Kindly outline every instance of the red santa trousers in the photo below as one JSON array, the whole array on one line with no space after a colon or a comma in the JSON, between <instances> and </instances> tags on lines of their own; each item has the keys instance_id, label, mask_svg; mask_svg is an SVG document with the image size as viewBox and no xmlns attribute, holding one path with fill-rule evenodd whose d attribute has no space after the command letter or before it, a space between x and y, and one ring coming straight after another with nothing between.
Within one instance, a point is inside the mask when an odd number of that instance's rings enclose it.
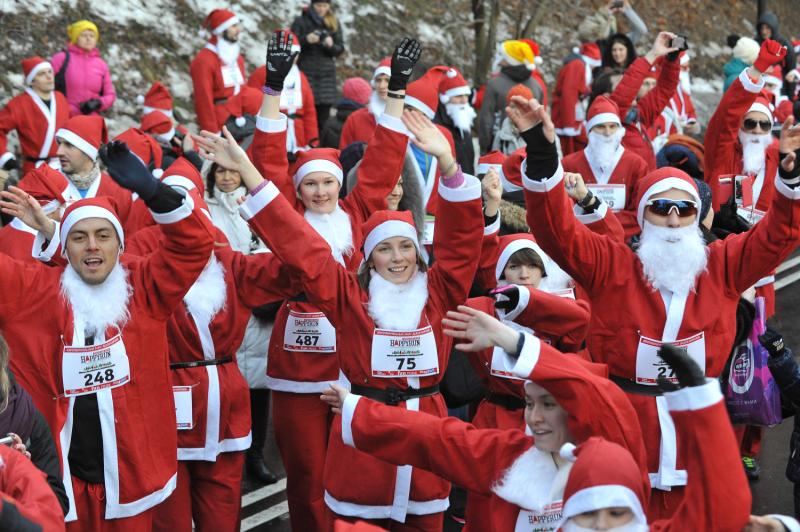
<instances>
[{"instance_id":1,"label":"red santa trousers","mask_svg":"<svg viewBox=\"0 0 800 532\"><path fill-rule=\"evenodd\" d=\"M761 442L763 434L763 427L750 425L734 425L734 432L740 444L741 455L754 458L759 458L761 447Z\"/></svg>"},{"instance_id":2,"label":"red santa trousers","mask_svg":"<svg viewBox=\"0 0 800 532\"><path fill-rule=\"evenodd\" d=\"M366 523L380 527L381 529L393 532L426 532L441 531L443 528L443 513L439 513L424 515L407 515L405 524L388 519L367 520L339 515L331 512L331 523L335 520L339 522L356 523ZM333 526L329 530L334 531Z\"/></svg>"},{"instance_id":3,"label":"red santa trousers","mask_svg":"<svg viewBox=\"0 0 800 532\"><path fill-rule=\"evenodd\" d=\"M292 530L301 531L326 531L332 526L324 499L323 476L327 444L333 415L329 407L319 399L319 394L299 394L272 390L272 417L276 440L287 476L287 499Z\"/></svg>"},{"instance_id":4,"label":"red santa trousers","mask_svg":"<svg viewBox=\"0 0 800 532\"><path fill-rule=\"evenodd\" d=\"M154 509L153 530L168 532L191 532L193 519L195 528L199 532L238 532L240 523L241 495L241 486L245 451L219 453L215 462L189 460L185 461L178 461L177 489L165 501Z\"/></svg>"},{"instance_id":5,"label":"red santa trousers","mask_svg":"<svg viewBox=\"0 0 800 532\"><path fill-rule=\"evenodd\" d=\"M103 484L90 484L72 475L71 479L75 504L78 520L66 523L66 532L81 532L85 531L102 532L149 532L152 528L154 508L152 508L132 517L106 520L104 517L105 513L105 489Z\"/></svg>"},{"instance_id":6,"label":"red santa trousers","mask_svg":"<svg viewBox=\"0 0 800 532\"><path fill-rule=\"evenodd\" d=\"M685 486L673 486L671 491L664 491L656 489L651 489L649 507L646 511L649 523L661 519L669 519L674 514L685 494Z\"/></svg>"}]
</instances>

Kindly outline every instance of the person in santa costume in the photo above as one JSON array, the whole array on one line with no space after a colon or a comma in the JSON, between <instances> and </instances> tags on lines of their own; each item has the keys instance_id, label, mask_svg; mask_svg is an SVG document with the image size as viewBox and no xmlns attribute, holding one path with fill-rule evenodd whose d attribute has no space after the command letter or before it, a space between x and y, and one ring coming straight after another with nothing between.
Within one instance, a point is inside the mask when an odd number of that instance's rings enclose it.
<instances>
[{"instance_id":1,"label":"person in santa costume","mask_svg":"<svg viewBox=\"0 0 800 532\"><path fill-rule=\"evenodd\" d=\"M450 67L442 78L438 88L440 103L434 118L434 122L447 128L454 140L456 158L464 171L470 175L474 174L475 156L472 132L473 123L477 115L469 101L471 89L468 83L456 68Z\"/></svg>"},{"instance_id":2,"label":"person in santa costume","mask_svg":"<svg viewBox=\"0 0 800 532\"><path fill-rule=\"evenodd\" d=\"M343 176L338 150L318 148L300 152L290 174L286 151L287 117L279 111L284 78L293 66L296 53L292 51L288 33L278 31L271 36L266 61L270 74L266 81L262 108L250 152L252 161L262 175L268 176L283 194L330 246L328 254L354 272L363 258L356 246L361 240L361 227L373 211L386 209L386 200L402 170L408 137L407 129L401 121L405 86L421 51L417 41L406 39L396 48L393 58L388 102L359 170L358 184L344 200L338 200ZM300 530L327 530L329 515L324 503L323 476L332 415L317 399L315 395L327 388L329 382L343 380L337 357L342 339L324 312L306 295L299 293L282 305L277 315L269 346L269 363L267 367L267 384L272 389L273 419L277 441L287 474L287 495L293 528ZM229 170L237 170L218 160L213 161Z\"/></svg>"},{"instance_id":3,"label":"person in santa costume","mask_svg":"<svg viewBox=\"0 0 800 532\"><path fill-rule=\"evenodd\" d=\"M586 148L565 156L561 162L565 171L580 174L591 192L590 198L596 196L602 199L617 216L625 229L627 238L639 232L634 205L636 185L647 172L647 166L644 160L634 152L625 148L622 143L625 132L621 122L618 107L612 100L604 96L598 96L592 103L588 111L586 126L588 141Z\"/></svg>"},{"instance_id":4,"label":"person in santa costume","mask_svg":"<svg viewBox=\"0 0 800 532\"><path fill-rule=\"evenodd\" d=\"M300 276L306 296L341 334L336 336L336 350L343 373L355 391L393 405L443 416L447 411L437 387L450 355L440 329L446 311L465 299L476 270L483 231L479 181L460 172L447 140L429 120L415 113L405 113L402 120L414 136L417 145L439 159L443 172L439 188L442 221L436 235L437 262L430 270L421 258L421 250L411 212L379 211L372 214L363 227L357 246L364 259L356 274L343 265L322 236L300 214L273 182L265 182L252 164L228 142L210 135L204 136L208 151L224 166L236 165L251 195L239 210L274 253ZM334 423L324 464L325 503L337 517L391 520L395 529L440 530L450 485L432 474L416 471L409 467L397 468L345 446L339 424ZM417 43L404 41L396 52L393 68L410 73L414 61L404 59ZM288 337L289 341L311 345L315 342ZM307 421L300 411L292 422ZM306 443L296 441L293 453Z\"/></svg>"},{"instance_id":5,"label":"person in santa costume","mask_svg":"<svg viewBox=\"0 0 800 532\"><path fill-rule=\"evenodd\" d=\"M297 66L297 58L284 81L284 87L281 93L281 112L288 117L287 153L295 154L300 150L317 144L319 133L318 123L313 92L306 76ZM255 70L250 76L247 82L249 86L260 90L266 83L267 73L266 64ZM288 30L282 30L290 33L293 52L300 52L301 47L296 35Z\"/></svg>"},{"instance_id":6,"label":"person in santa costume","mask_svg":"<svg viewBox=\"0 0 800 532\"><path fill-rule=\"evenodd\" d=\"M191 62L190 69L193 85L195 111L200 128L208 131L219 132L227 115L222 105L232 96L238 94L246 79L244 60L240 54L239 35L241 31L240 21L234 13L226 9L215 9L209 13L203 25L211 34L209 41L197 54Z\"/></svg>"},{"instance_id":7,"label":"person in santa costume","mask_svg":"<svg viewBox=\"0 0 800 532\"><path fill-rule=\"evenodd\" d=\"M165 235L160 249L143 260L123 254L125 238L113 198L97 197L78 200L67 208L60 223L50 221L33 198L17 188L2 193L1 208L38 230L37 240L42 260L56 259L62 265L25 264L0 255L4 298L0 306L0 327L13 353L12 370L48 421L59 448L70 507L66 519L69 530L150 530L154 507L164 501L175 488L177 475L175 431L165 430L176 422L168 365L167 322L208 261L214 243L208 224L191 199L155 179L141 161L121 143L112 143L102 150L103 161L116 182L145 199Z\"/></svg>"},{"instance_id":8,"label":"person in santa costume","mask_svg":"<svg viewBox=\"0 0 800 532\"><path fill-rule=\"evenodd\" d=\"M795 166L796 150L800 149L800 130L784 125L781 151L785 154L769 214L752 230L705 246L698 228L700 200L696 184L688 175L669 166L650 173L639 182L636 201L638 224L643 228L637 250L586 229L573 215L565 187L576 186L575 176L564 172L558 161L553 123L543 107L534 100L519 103L511 114L527 142L524 184L529 226L540 244L589 295L593 316L586 342L593 360L608 363L612 378L628 391L643 426L652 485L657 490L651 500L650 515L668 515L682 496L686 478L685 468L686 452L679 449L675 429L665 414L665 401L653 388L658 376L669 373L655 355L661 345L669 343L684 347L711 378L721 374L735 331L735 316L740 294L780 264L797 246L800 234L792 229L800 212L800 195L794 187L799 183L800 165ZM599 216L608 208L602 204L593 215Z\"/></svg>"},{"instance_id":9,"label":"person in santa costume","mask_svg":"<svg viewBox=\"0 0 800 532\"><path fill-rule=\"evenodd\" d=\"M12 531L43 530L56 532L65 530L64 517L57 500L47 482L45 475L27 458L17 451L7 446L0 446L0 529Z\"/></svg>"},{"instance_id":10,"label":"person in santa costume","mask_svg":"<svg viewBox=\"0 0 800 532\"><path fill-rule=\"evenodd\" d=\"M343 126L338 148L342 149L355 142L367 142L371 139L377 124L377 120L384 111L388 97L389 83L391 72L391 57L385 57L376 67L370 80L373 90L367 106L354 112L348 117Z\"/></svg>"},{"instance_id":11,"label":"person in santa costume","mask_svg":"<svg viewBox=\"0 0 800 532\"><path fill-rule=\"evenodd\" d=\"M688 52L680 52L680 66L679 83L675 93L652 127L650 133L656 153L665 145L671 135L698 135L701 131L701 127L697 119L696 113L691 94L690 59Z\"/></svg>"},{"instance_id":12,"label":"person in santa costume","mask_svg":"<svg viewBox=\"0 0 800 532\"><path fill-rule=\"evenodd\" d=\"M145 95L136 97L142 105L142 113L140 123L140 130L151 135L158 141L163 153L163 159L162 169L165 169L180 156L185 155L191 159L199 168L202 163L196 155L190 133L186 127L178 123L174 113L173 100L169 91L161 82L155 81Z\"/></svg>"},{"instance_id":13,"label":"person in santa costume","mask_svg":"<svg viewBox=\"0 0 800 532\"><path fill-rule=\"evenodd\" d=\"M54 89L54 73L51 64L42 58L35 55L22 61L24 79L26 87L24 92L12 98L0 112L0 168L9 171L20 166L14 154L7 150L7 136L10 131L17 130L23 157L22 175L44 164L50 164L57 167L58 161L56 157L57 145L55 138L56 131L68 121L70 114L69 105L64 95Z\"/></svg>"}]
</instances>

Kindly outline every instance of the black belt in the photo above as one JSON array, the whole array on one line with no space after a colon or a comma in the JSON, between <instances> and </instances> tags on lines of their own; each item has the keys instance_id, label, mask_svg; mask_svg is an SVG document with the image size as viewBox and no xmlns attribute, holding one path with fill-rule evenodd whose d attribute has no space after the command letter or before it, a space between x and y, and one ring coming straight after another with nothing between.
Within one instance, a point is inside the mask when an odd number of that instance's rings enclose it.
<instances>
[{"instance_id":1,"label":"black belt","mask_svg":"<svg viewBox=\"0 0 800 532\"><path fill-rule=\"evenodd\" d=\"M229 98L221 98L217 99L214 99L213 102L216 105L221 105L227 103L228 99Z\"/></svg>"},{"instance_id":2,"label":"black belt","mask_svg":"<svg viewBox=\"0 0 800 532\"><path fill-rule=\"evenodd\" d=\"M56 156L50 157L38 158L40 157L32 157L25 155L24 157L27 161L34 162L41 162L48 161L52 158L56 158Z\"/></svg>"},{"instance_id":3,"label":"black belt","mask_svg":"<svg viewBox=\"0 0 800 532\"><path fill-rule=\"evenodd\" d=\"M405 389L391 388L382 389L352 384L350 391L355 394L363 396L383 403L387 405L394 406L399 405L399 403L411 399L434 395L439 393L439 385L437 384L432 386L416 389L410 387Z\"/></svg>"},{"instance_id":4,"label":"black belt","mask_svg":"<svg viewBox=\"0 0 800 532\"><path fill-rule=\"evenodd\" d=\"M229 363L233 361L233 356L227 356L222 358L216 359L207 360L203 360L184 362L178 362L170 363L170 369L180 369L215 365L219 365Z\"/></svg>"},{"instance_id":5,"label":"black belt","mask_svg":"<svg viewBox=\"0 0 800 532\"><path fill-rule=\"evenodd\" d=\"M662 391L658 386L650 385L645 385L637 383L632 380L614 375L609 375L609 379L619 386L625 392L638 395L649 396L662 396Z\"/></svg>"},{"instance_id":6,"label":"black belt","mask_svg":"<svg viewBox=\"0 0 800 532\"><path fill-rule=\"evenodd\" d=\"M485 398L489 402L511 411L525 408L525 400L519 397L510 395L491 392L487 392Z\"/></svg>"}]
</instances>

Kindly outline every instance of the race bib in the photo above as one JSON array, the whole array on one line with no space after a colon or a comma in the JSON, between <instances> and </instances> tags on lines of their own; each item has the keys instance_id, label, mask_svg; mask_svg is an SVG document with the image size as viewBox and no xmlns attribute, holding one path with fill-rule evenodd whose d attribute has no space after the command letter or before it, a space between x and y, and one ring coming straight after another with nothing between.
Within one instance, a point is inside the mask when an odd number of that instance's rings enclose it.
<instances>
[{"instance_id":1,"label":"race bib","mask_svg":"<svg viewBox=\"0 0 800 532\"><path fill-rule=\"evenodd\" d=\"M430 325L414 331L399 331L380 329L375 329L373 335L371 359L372 376L382 378L409 377L421 377L439 374L436 342Z\"/></svg>"},{"instance_id":2,"label":"race bib","mask_svg":"<svg viewBox=\"0 0 800 532\"><path fill-rule=\"evenodd\" d=\"M576 299L575 292L573 288L565 288L567 289L562 289L549 292L553 295L574 300Z\"/></svg>"},{"instance_id":3,"label":"race bib","mask_svg":"<svg viewBox=\"0 0 800 532\"><path fill-rule=\"evenodd\" d=\"M490 372L492 376L516 380L526 380L516 377L513 373L513 367L516 361L501 348L496 345L493 350Z\"/></svg>"},{"instance_id":4,"label":"race bib","mask_svg":"<svg viewBox=\"0 0 800 532\"><path fill-rule=\"evenodd\" d=\"M562 501L546 505L543 512L534 512L527 510L521 509L518 516L515 528L515 532L551 532L557 530L558 525L562 517L563 502Z\"/></svg>"},{"instance_id":5,"label":"race bib","mask_svg":"<svg viewBox=\"0 0 800 532\"><path fill-rule=\"evenodd\" d=\"M84 395L94 393L100 390L115 388L123 385L130 381L130 374L129 361L121 335L117 335L101 345L77 347L64 347L62 358L62 376L64 395L68 397Z\"/></svg>"},{"instance_id":6,"label":"race bib","mask_svg":"<svg viewBox=\"0 0 800 532\"><path fill-rule=\"evenodd\" d=\"M177 430L189 430L193 428L192 403L192 386L173 386L173 393L174 397L177 426Z\"/></svg>"},{"instance_id":7,"label":"race bib","mask_svg":"<svg viewBox=\"0 0 800 532\"><path fill-rule=\"evenodd\" d=\"M311 353L336 353L336 333L335 329L324 314L320 312L305 313L290 311L287 320L284 336L284 350Z\"/></svg>"},{"instance_id":8,"label":"race bib","mask_svg":"<svg viewBox=\"0 0 800 532\"><path fill-rule=\"evenodd\" d=\"M664 344L660 341L641 336L637 350L636 375L636 382L640 384L651 385L657 384L657 377L667 377L671 382L678 383L677 379L669 366L657 353ZM685 350L690 357L696 362L703 372L705 372L706 357L705 350L704 333L700 332L692 337L671 342L669 344Z\"/></svg>"},{"instance_id":9,"label":"race bib","mask_svg":"<svg viewBox=\"0 0 800 532\"><path fill-rule=\"evenodd\" d=\"M234 63L230 65L222 64L221 71L224 87L228 88L231 87L240 86L244 84L244 79L241 71L239 68L238 63Z\"/></svg>"},{"instance_id":10,"label":"race bib","mask_svg":"<svg viewBox=\"0 0 800 532\"><path fill-rule=\"evenodd\" d=\"M586 186L591 192L605 203L614 211L620 211L625 207L626 197L626 188L624 184L587 184Z\"/></svg>"},{"instance_id":11,"label":"race bib","mask_svg":"<svg viewBox=\"0 0 800 532\"><path fill-rule=\"evenodd\" d=\"M424 231L423 236L423 245L433 245L434 234L435 226L435 218L430 215L426 215Z\"/></svg>"},{"instance_id":12,"label":"race bib","mask_svg":"<svg viewBox=\"0 0 800 532\"><path fill-rule=\"evenodd\" d=\"M766 214L766 212L756 209L753 207L737 207L737 214L746 220L749 224L754 225L761 221Z\"/></svg>"}]
</instances>

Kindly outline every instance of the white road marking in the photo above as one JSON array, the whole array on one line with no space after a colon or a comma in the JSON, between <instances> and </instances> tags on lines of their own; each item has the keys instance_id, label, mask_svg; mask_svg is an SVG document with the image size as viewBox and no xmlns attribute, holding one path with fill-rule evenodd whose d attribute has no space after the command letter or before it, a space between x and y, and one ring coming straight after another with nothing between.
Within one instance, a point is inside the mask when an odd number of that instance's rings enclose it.
<instances>
[{"instance_id":1,"label":"white road marking","mask_svg":"<svg viewBox=\"0 0 800 532\"><path fill-rule=\"evenodd\" d=\"M797 271L780 279L775 282L775 291L779 290L796 282L800 279L800 271Z\"/></svg>"},{"instance_id":2,"label":"white road marking","mask_svg":"<svg viewBox=\"0 0 800 532\"><path fill-rule=\"evenodd\" d=\"M283 501L267 509L247 518L243 519L241 523L241 530L244 531L250 530L262 524L269 522L288 513L288 503Z\"/></svg>"},{"instance_id":3,"label":"white road marking","mask_svg":"<svg viewBox=\"0 0 800 532\"><path fill-rule=\"evenodd\" d=\"M241 506L244 508L258 501L269 497L286 489L286 479L284 478L276 483L253 491L243 495Z\"/></svg>"},{"instance_id":4,"label":"white road marking","mask_svg":"<svg viewBox=\"0 0 800 532\"><path fill-rule=\"evenodd\" d=\"M783 273L783 272L793 268L796 266L800 265L800 256L788 260L783 263L777 268L776 273L779 274Z\"/></svg>"}]
</instances>

